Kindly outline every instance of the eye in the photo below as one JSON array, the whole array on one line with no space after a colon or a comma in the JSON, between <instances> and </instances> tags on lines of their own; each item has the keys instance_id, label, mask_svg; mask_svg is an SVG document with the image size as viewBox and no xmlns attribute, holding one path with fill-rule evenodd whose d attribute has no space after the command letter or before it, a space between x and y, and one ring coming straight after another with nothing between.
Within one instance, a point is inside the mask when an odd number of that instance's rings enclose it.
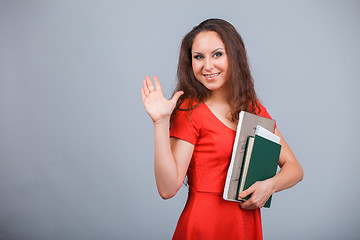
<instances>
[{"instance_id":1,"label":"eye","mask_svg":"<svg viewBox=\"0 0 360 240\"><path fill-rule=\"evenodd\" d=\"M194 58L198 60L204 59L203 58L203 56L201 55L195 55Z\"/></svg>"},{"instance_id":2,"label":"eye","mask_svg":"<svg viewBox=\"0 0 360 240\"><path fill-rule=\"evenodd\" d=\"M215 57L219 57L223 55L223 53L221 52L216 52L216 54L215 52L213 56Z\"/></svg>"}]
</instances>

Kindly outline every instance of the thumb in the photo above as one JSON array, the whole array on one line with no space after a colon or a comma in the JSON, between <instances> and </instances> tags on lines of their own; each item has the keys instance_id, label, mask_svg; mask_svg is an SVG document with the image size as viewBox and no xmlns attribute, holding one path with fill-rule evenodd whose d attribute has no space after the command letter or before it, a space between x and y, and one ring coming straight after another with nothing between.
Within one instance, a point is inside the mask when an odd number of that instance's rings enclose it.
<instances>
[{"instance_id":1,"label":"thumb","mask_svg":"<svg viewBox=\"0 0 360 240\"><path fill-rule=\"evenodd\" d=\"M174 103L172 104L176 104L176 103L180 97L180 96L184 94L184 92L183 91L179 91L175 93L170 101Z\"/></svg>"}]
</instances>

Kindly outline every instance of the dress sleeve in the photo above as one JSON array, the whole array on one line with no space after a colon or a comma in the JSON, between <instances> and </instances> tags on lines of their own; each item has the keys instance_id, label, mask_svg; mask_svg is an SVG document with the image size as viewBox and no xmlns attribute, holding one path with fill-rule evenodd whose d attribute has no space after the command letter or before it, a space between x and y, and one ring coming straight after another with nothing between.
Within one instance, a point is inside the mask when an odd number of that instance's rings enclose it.
<instances>
[{"instance_id":1,"label":"dress sleeve","mask_svg":"<svg viewBox=\"0 0 360 240\"><path fill-rule=\"evenodd\" d=\"M172 120L170 131L170 137L174 137L188 142L194 145L195 145L199 135L199 127L194 118L194 114L190 115L190 111L187 111L177 110L175 117Z\"/></svg>"},{"instance_id":2,"label":"dress sleeve","mask_svg":"<svg viewBox=\"0 0 360 240\"><path fill-rule=\"evenodd\" d=\"M260 108L260 113L258 114L259 116L267 118L272 119L270 115L264 106L258 101L259 102L257 102ZM275 122L275 128L273 129L276 129L277 128L276 121Z\"/></svg>"}]
</instances>

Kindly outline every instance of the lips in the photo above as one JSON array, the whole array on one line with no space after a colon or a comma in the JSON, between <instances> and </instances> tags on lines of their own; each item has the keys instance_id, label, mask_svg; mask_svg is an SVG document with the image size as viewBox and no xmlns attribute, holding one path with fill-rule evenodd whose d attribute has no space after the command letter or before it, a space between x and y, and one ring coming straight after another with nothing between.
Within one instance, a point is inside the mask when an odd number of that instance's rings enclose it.
<instances>
[{"instance_id":1,"label":"lips","mask_svg":"<svg viewBox=\"0 0 360 240\"><path fill-rule=\"evenodd\" d=\"M219 74L220 76L220 73L216 73L212 74L203 74L204 77L209 80L215 79Z\"/></svg>"}]
</instances>

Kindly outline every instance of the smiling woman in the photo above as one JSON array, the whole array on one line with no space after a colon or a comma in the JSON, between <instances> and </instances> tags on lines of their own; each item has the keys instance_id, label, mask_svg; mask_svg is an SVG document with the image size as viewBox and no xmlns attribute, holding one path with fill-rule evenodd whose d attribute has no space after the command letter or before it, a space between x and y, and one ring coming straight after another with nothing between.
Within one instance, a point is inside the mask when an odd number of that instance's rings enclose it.
<instances>
[{"instance_id":1,"label":"smiling woman","mask_svg":"<svg viewBox=\"0 0 360 240\"><path fill-rule=\"evenodd\" d=\"M204 75L222 73L223 81L227 81L226 85L231 86L226 88L226 101L230 108L229 114L231 121L238 121L238 114L241 110L254 111L259 111L259 108L253 81L248 63L245 47L241 37L234 27L229 23L220 19L208 19L192 29L183 39L180 50L178 69L177 73L178 79L178 83L175 92L180 91L185 92L177 103L175 109L179 107L184 99L190 99L189 103L192 109L193 104L192 99L196 98L202 102L209 98L212 93L202 81L206 79Z\"/></svg>"},{"instance_id":2,"label":"smiling woman","mask_svg":"<svg viewBox=\"0 0 360 240\"><path fill-rule=\"evenodd\" d=\"M226 86L228 78L227 69L228 71L228 59L226 53L224 44L219 36L216 32L210 31L206 31L200 33L195 37L192 49L192 54L193 58L192 65L193 71L196 78L199 81L208 89L212 91L212 95L216 92L222 91L227 92L227 86Z\"/></svg>"},{"instance_id":3,"label":"smiling woman","mask_svg":"<svg viewBox=\"0 0 360 240\"><path fill-rule=\"evenodd\" d=\"M273 193L291 187L301 180L303 175L302 168L276 127L275 134L279 136L282 147L279 160L280 172L271 179L255 183L239 195L243 198L251 194L249 200L241 204L224 200L222 196L236 132L239 112L246 111L251 112L263 117L270 118L269 114L257 99L248 64L244 45L240 36L234 27L229 23L220 19L208 19L192 29L184 38L181 45L178 69L178 83L173 98L168 101L163 95L160 83L154 75L154 86L148 75L143 82L141 93L144 107L153 121L155 138L155 148L154 163L156 184L161 198L168 199L175 195L183 183L185 176L188 177L189 194L187 202L178 222L173 239L262 239L262 231L260 209Z\"/></svg>"}]
</instances>

